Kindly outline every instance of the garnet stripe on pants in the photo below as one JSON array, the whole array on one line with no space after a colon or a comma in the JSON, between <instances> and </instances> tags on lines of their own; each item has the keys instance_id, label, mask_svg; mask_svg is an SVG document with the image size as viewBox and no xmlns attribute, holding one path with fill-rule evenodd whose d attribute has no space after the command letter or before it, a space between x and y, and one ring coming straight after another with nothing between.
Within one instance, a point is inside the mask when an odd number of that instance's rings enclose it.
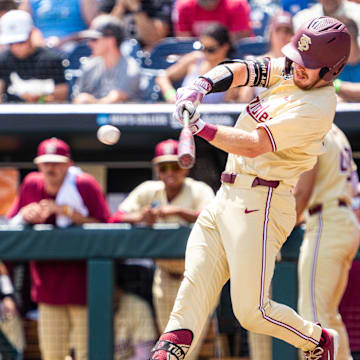
<instances>
[{"instance_id":1,"label":"garnet stripe on pants","mask_svg":"<svg viewBox=\"0 0 360 360\"><path fill-rule=\"evenodd\" d=\"M312 266L311 281L310 290L311 288L312 309L313 315L313 319L316 323L318 321L317 312L315 293L315 287L316 269L319 247L323 224L322 220L321 211L318 215L319 226L316 238Z\"/></svg>"},{"instance_id":2,"label":"garnet stripe on pants","mask_svg":"<svg viewBox=\"0 0 360 360\"><path fill-rule=\"evenodd\" d=\"M259 311L260 310L264 319L272 323L280 326L285 328L294 333L302 338L311 342L317 345L318 341L302 333L290 326L284 323L270 317L266 313L264 307L264 288L266 265L266 248L267 236L269 217L269 213L271 200L274 189L269 187L266 203L264 223L263 228L262 251L262 259L261 280L260 303Z\"/></svg>"}]
</instances>

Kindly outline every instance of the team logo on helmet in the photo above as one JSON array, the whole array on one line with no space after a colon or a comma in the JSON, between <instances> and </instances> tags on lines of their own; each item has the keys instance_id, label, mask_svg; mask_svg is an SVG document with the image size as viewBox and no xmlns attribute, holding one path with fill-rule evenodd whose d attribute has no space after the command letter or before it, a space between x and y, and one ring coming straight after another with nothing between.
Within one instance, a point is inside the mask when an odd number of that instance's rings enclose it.
<instances>
[{"instance_id":1,"label":"team logo on helmet","mask_svg":"<svg viewBox=\"0 0 360 360\"><path fill-rule=\"evenodd\" d=\"M306 51L308 51L310 47L311 42L311 38L308 36L304 34L303 34L299 40L298 43L298 48L301 52Z\"/></svg>"}]
</instances>

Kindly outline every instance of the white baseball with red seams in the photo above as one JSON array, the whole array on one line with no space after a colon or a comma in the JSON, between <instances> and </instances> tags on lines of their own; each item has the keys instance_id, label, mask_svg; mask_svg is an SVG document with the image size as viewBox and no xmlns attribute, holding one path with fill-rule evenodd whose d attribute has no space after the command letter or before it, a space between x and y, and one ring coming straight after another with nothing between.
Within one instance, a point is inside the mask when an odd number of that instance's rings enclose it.
<instances>
[{"instance_id":1,"label":"white baseball with red seams","mask_svg":"<svg viewBox=\"0 0 360 360\"><path fill-rule=\"evenodd\" d=\"M97 137L99 141L107 145L113 145L118 142L119 139L121 134L119 129L116 127L112 125L103 125L98 128L97 133Z\"/></svg>"}]
</instances>

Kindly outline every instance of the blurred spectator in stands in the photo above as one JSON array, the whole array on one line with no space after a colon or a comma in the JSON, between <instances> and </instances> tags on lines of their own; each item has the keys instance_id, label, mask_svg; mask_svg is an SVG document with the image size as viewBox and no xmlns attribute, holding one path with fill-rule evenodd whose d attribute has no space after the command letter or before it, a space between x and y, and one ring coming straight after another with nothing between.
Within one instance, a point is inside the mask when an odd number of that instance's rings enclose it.
<instances>
[{"instance_id":1,"label":"blurred spectator in stands","mask_svg":"<svg viewBox=\"0 0 360 360\"><path fill-rule=\"evenodd\" d=\"M292 20L292 16L289 12L281 11L273 15L270 23L269 30L269 40L270 48L268 52L261 57L268 56L274 58L283 57L281 50L283 46L287 44L291 39L294 33L294 30ZM239 102L243 103L247 103L262 92L266 90L265 88L255 87L243 87L239 89Z\"/></svg>"},{"instance_id":2,"label":"blurred spectator in stands","mask_svg":"<svg viewBox=\"0 0 360 360\"><path fill-rule=\"evenodd\" d=\"M127 38L134 38L138 40L142 48L149 51L157 42L166 37L172 36L172 30L171 13L173 0L101 0L100 12L107 13L118 17L124 21Z\"/></svg>"},{"instance_id":3,"label":"blurred spectator in stands","mask_svg":"<svg viewBox=\"0 0 360 360\"><path fill-rule=\"evenodd\" d=\"M175 33L177 37L199 37L203 30L211 24L217 22L227 27L231 35L232 40L236 41L242 38L252 36L252 32L250 22L250 7L247 0L176 0L174 12L174 23Z\"/></svg>"},{"instance_id":4,"label":"blurred spectator in stands","mask_svg":"<svg viewBox=\"0 0 360 360\"><path fill-rule=\"evenodd\" d=\"M158 336L155 324L152 310L148 302L139 296L127 291L126 286L127 280L126 266L116 268L116 281L114 305L114 360L143 360L148 358Z\"/></svg>"},{"instance_id":5,"label":"blurred spectator in stands","mask_svg":"<svg viewBox=\"0 0 360 360\"><path fill-rule=\"evenodd\" d=\"M124 39L124 30L121 20L111 15L101 15L94 19L91 29L83 32L82 36L89 40L89 45L92 51L92 56L81 68L82 74L78 79L73 89L74 93L73 103L77 104L92 103L102 103L104 104L124 102L130 100L136 99L139 90L140 72L139 66L134 58L125 56L121 52L120 45Z\"/></svg>"},{"instance_id":6,"label":"blurred spectator in stands","mask_svg":"<svg viewBox=\"0 0 360 360\"><path fill-rule=\"evenodd\" d=\"M163 72L156 78L156 82L159 86L166 102L171 103L175 103L176 97L176 91L173 84L183 79L181 87L192 83L194 79L208 71L221 62L232 57L234 50L227 28L219 23L215 23L209 25L201 34L199 39L202 46L200 51L194 51L185 55L178 61ZM236 99L238 93L238 89L231 89L235 91L223 93L216 93L205 96L204 103L219 103Z\"/></svg>"},{"instance_id":7,"label":"blurred spectator in stands","mask_svg":"<svg viewBox=\"0 0 360 360\"><path fill-rule=\"evenodd\" d=\"M61 46L65 43L64 50L70 52L75 45L71 40L77 39L77 33L86 29L93 19L97 14L98 7L97 0L37 0L21 0L20 9L27 11L31 14L36 28L40 30L45 39L46 45L51 47L56 46Z\"/></svg>"},{"instance_id":8,"label":"blurred spectator in stands","mask_svg":"<svg viewBox=\"0 0 360 360\"><path fill-rule=\"evenodd\" d=\"M1 17L7 12L11 10L15 10L19 8L18 7L19 4L17 0L0 0L0 17Z\"/></svg>"},{"instance_id":9,"label":"blurred spectator in stands","mask_svg":"<svg viewBox=\"0 0 360 360\"><path fill-rule=\"evenodd\" d=\"M351 46L349 58L347 63L344 68L342 72L339 76L334 82L335 89L338 96L338 100L346 102L360 102L360 47L357 41L359 32L359 29L355 21L349 18L342 17L338 19L340 19L346 26L351 36Z\"/></svg>"},{"instance_id":10,"label":"blurred spectator in stands","mask_svg":"<svg viewBox=\"0 0 360 360\"><path fill-rule=\"evenodd\" d=\"M316 0L282 0L281 3L282 9L285 11L290 12L293 16L300 11L304 9L306 9L313 5Z\"/></svg>"},{"instance_id":11,"label":"blurred spectator in stands","mask_svg":"<svg viewBox=\"0 0 360 360\"><path fill-rule=\"evenodd\" d=\"M6 267L4 263L0 261L0 329L7 339L0 342L0 356L5 359L8 358L9 354L13 346L19 354L19 359L22 358L22 354L25 346L25 338L23 324L17 306L14 295L14 288Z\"/></svg>"},{"instance_id":12,"label":"blurred spectator in stands","mask_svg":"<svg viewBox=\"0 0 360 360\"><path fill-rule=\"evenodd\" d=\"M112 215L109 222L124 222L134 224L141 224L150 226L156 223L176 223L182 225L188 225L195 222L200 212L214 198L214 192L208 185L200 181L196 181L191 178L187 177L189 171L179 167L177 156L178 142L170 139L157 144L153 161L159 180L146 181L135 188L119 206L119 210ZM161 332L165 329L179 287L183 278L184 266L184 259L177 260L157 260L157 268L155 272L153 288L153 296L158 327ZM197 351L193 351L191 359L196 359L200 346Z\"/></svg>"},{"instance_id":13,"label":"blurred spectator in stands","mask_svg":"<svg viewBox=\"0 0 360 360\"><path fill-rule=\"evenodd\" d=\"M27 12L20 10L11 10L2 17L0 23L0 43L9 45L9 49L5 50L0 53L0 93L2 98L1 102L62 102L67 99L68 89L64 73L65 70L63 58L51 49L34 46L31 40L31 34L33 29L33 25L31 17Z\"/></svg>"},{"instance_id":14,"label":"blurred spectator in stands","mask_svg":"<svg viewBox=\"0 0 360 360\"><path fill-rule=\"evenodd\" d=\"M6 13L11 10L17 10L19 6L19 2L16 0L0 0L0 19ZM31 40L34 46L44 46L44 39L42 35L40 30L34 27L31 34ZM0 43L0 51L4 50L6 47L6 45L1 45Z\"/></svg>"},{"instance_id":15,"label":"blurred spectator in stands","mask_svg":"<svg viewBox=\"0 0 360 360\"><path fill-rule=\"evenodd\" d=\"M51 224L60 228L87 223L106 222L109 216L109 211L101 187L93 177L72 164L69 145L57 138L43 140L39 145L37 155L34 161L39 171L30 173L24 178L18 197L9 213L10 224ZM39 316L38 327L40 348L43 360L63 360L68 354L71 345L75 348L76 359L87 359L87 324L86 265L85 261L31 261L31 269L32 287L31 292L33 300L38 304Z\"/></svg>"},{"instance_id":16,"label":"blurred spectator in stands","mask_svg":"<svg viewBox=\"0 0 360 360\"><path fill-rule=\"evenodd\" d=\"M337 18L340 17L348 17L353 19L360 29L360 5L350 1L346 0L318 0L318 4L316 4L307 9L300 11L295 15L293 19L294 23L294 28L295 32L304 23L313 18L320 16L328 16ZM360 37L358 37L358 42L360 45Z\"/></svg>"}]
</instances>

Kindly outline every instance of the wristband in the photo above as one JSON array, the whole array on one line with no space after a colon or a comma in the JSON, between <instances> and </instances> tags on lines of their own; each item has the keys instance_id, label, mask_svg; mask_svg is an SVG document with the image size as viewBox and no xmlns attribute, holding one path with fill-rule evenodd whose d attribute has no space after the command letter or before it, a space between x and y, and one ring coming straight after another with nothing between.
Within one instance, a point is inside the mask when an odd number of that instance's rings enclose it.
<instances>
[{"instance_id":1,"label":"wristband","mask_svg":"<svg viewBox=\"0 0 360 360\"><path fill-rule=\"evenodd\" d=\"M201 137L210 142L211 141L215 138L218 128L216 125L208 124L209 123L204 123L204 125L200 131L195 134Z\"/></svg>"},{"instance_id":2,"label":"wristband","mask_svg":"<svg viewBox=\"0 0 360 360\"><path fill-rule=\"evenodd\" d=\"M176 95L176 91L175 89L171 89L167 91L163 96L166 101L167 101L175 97Z\"/></svg>"},{"instance_id":3,"label":"wristband","mask_svg":"<svg viewBox=\"0 0 360 360\"><path fill-rule=\"evenodd\" d=\"M341 86L342 80L338 79L335 79L333 82L333 83L335 90L336 93L340 93L339 92Z\"/></svg>"}]
</instances>

